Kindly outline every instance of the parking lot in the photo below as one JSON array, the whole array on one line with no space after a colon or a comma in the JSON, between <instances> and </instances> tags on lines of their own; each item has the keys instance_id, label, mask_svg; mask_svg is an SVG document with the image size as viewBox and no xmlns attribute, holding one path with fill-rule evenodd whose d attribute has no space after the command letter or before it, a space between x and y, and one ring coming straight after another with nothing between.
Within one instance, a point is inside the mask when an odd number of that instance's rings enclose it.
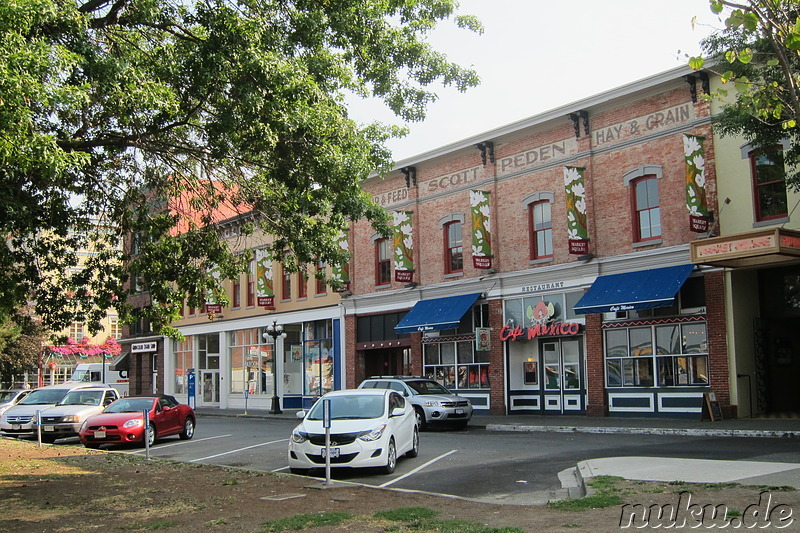
<instances>
[{"instance_id":1,"label":"parking lot","mask_svg":"<svg viewBox=\"0 0 800 533\"><path fill-rule=\"evenodd\" d=\"M602 457L647 456L658 457L683 457L738 460L800 462L794 439L754 439L622 434L550 433L541 432L529 433L495 432L472 427L465 430L435 429L421 433L419 457L400 459L394 474L386 475L367 469L357 470L333 469L333 480L399 489L422 491L493 502L514 503L532 503L546 501L559 493L561 486L558 475L560 471L575 467L578 461ZM288 472L286 453L289 435L296 422L290 419L263 419L205 416L199 415L195 437L187 442L174 437L159 440L150 451L151 457L200 464L212 464L271 472ZM145 454L142 448L115 448L120 453ZM78 445L74 439L64 439L58 445ZM313 474L324 477L324 468Z\"/></svg>"}]
</instances>

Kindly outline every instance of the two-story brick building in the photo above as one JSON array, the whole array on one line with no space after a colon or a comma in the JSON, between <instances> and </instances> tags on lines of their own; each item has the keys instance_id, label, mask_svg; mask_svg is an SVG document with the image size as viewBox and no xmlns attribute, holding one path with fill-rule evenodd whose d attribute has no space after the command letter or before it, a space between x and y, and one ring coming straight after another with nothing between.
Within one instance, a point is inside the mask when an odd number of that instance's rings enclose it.
<instances>
[{"instance_id":1,"label":"two-story brick building","mask_svg":"<svg viewBox=\"0 0 800 533\"><path fill-rule=\"evenodd\" d=\"M388 178L371 178L364 186L396 219L395 233L389 236L375 235L366 223L355 223L350 235L352 294L344 299L347 385L357 385L366 375L419 373L434 378L472 400L479 412L614 415L699 416L703 394L712 390L728 412L730 393L721 269L691 265L688 244L710 228L716 209L716 182L710 106L696 95L707 88L707 79L686 69L678 69L496 129L401 162Z\"/></svg>"},{"instance_id":2,"label":"two-story brick building","mask_svg":"<svg viewBox=\"0 0 800 533\"><path fill-rule=\"evenodd\" d=\"M284 272L279 264L258 266L258 252L250 274L226 284L233 306L214 313L188 309L178 326L187 338L183 344L152 337L142 330L125 341L132 348L154 350L131 358L131 380L139 375L139 391L164 390L186 399L189 369L195 373L198 405L270 409L276 396L284 409L306 405L323 390L356 386L370 375L409 374L430 376L472 400L478 412L506 413L700 417L704 394L713 391L726 416L774 411L792 405L791 380L796 376L797 248L790 214L798 198L770 178L769 166L742 141L714 136L711 119L716 107L699 97L716 81L686 68L680 68L403 160L389 176L368 178L363 187L395 218L393 235L377 235L366 222L354 222L343 244L352 252L348 290L337 294L315 280ZM262 305L259 278L271 271L272 306ZM267 237L238 241L241 249L260 250ZM263 336L273 320L284 328L287 337ZM225 221L235 235L236 219Z\"/></svg>"}]
</instances>

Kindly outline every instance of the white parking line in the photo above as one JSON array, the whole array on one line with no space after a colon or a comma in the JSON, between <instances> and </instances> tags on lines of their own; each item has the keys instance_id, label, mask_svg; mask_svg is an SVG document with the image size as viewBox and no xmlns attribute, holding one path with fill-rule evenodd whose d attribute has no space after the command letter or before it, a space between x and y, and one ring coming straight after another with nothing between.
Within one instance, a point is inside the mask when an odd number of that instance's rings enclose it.
<instances>
[{"instance_id":1,"label":"white parking line","mask_svg":"<svg viewBox=\"0 0 800 533\"><path fill-rule=\"evenodd\" d=\"M392 480L378 486L379 488L383 488L393 484L410 476L425 468L433 463L450 455L458 451L456 450L452 450L431 460L423 464L409 472Z\"/></svg>"},{"instance_id":2,"label":"white parking line","mask_svg":"<svg viewBox=\"0 0 800 533\"><path fill-rule=\"evenodd\" d=\"M237 453L246 450L262 446L284 442L288 442L288 438L268 442L250 446L214 455L193 460L186 462L192 463L206 460L234 453Z\"/></svg>"},{"instance_id":3,"label":"white parking line","mask_svg":"<svg viewBox=\"0 0 800 533\"><path fill-rule=\"evenodd\" d=\"M185 444L189 444L209 440L228 437L233 436L230 434L226 434L199 439L183 440L174 442L169 444L160 445L155 448L151 447L151 451L168 447ZM123 452L130 454L143 453L145 452L146 451L143 449L127 452Z\"/></svg>"}]
</instances>

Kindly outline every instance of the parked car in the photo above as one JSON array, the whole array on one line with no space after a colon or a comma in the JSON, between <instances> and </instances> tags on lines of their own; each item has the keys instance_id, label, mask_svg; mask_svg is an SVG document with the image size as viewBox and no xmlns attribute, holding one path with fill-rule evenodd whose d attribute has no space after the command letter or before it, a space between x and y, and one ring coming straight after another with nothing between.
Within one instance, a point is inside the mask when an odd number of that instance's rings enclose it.
<instances>
[{"instance_id":1,"label":"parked car","mask_svg":"<svg viewBox=\"0 0 800 533\"><path fill-rule=\"evenodd\" d=\"M332 391L321 397L308 412L300 411L297 416L303 418L302 422L293 430L288 447L288 458L290 469L293 473L305 473L310 469L324 467L326 463L325 450L325 440L326 430L323 426L324 403L330 401L330 462L332 467L380 467L384 473L391 473L395 470L397 458L401 456L416 457L419 449L419 435L413 408L400 393L388 390L363 389Z\"/></svg>"},{"instance_id":2,"label":"parked car","mask_svg":"<svg viewBox=\"0 0 800 533\"><path fill-rule=\"evenodd\" d=\"M72 390L97 387L97 384L67 382L60 384L45 386L34 390L16 405L7 409L0 419L0 433L6 436L25 437L32 437L36 435L36 427L35 422L36 411L43 411L53 406L59 402Z\"/></svg>"},{"instance_id":3,"label":"parked car","mask_svg":"<svg viewBox=\"0 0 800 533\"><path fill-rule=\"evenodd\" d=\"M148 441L148 445L152 445L157 439L172 435L177 435L184 440L193 438L197 420L194 411L189 405L180 403L171 395L155 395L153 396L125 397L112 403L101 412L86 419L79 431L81 442L88 448L98 448L105 443L113 445L135 443L145 444L145 434ZM148 411L149 425L146 432L143 411Z\"/></svg>"},{"instance_id":4,"label":"parked car","mask_svg":"<svg viewBox=\"0 0 800 533\"><path fill-rule=\"evenodd\" d=\"M8 408L17 404L35 389L4 389L0 391L0 417Z\"/></svg>"},{"instance_id":5,"label":"parked car","mask_svg":"<svg viewBox=\"0 0 800 533\"><path fill-rule=\"evenodd\" d=\"M359 389L389 389L394 390L404 395L414 407L416 414L418 427L424 431L430 423L446 423L461 427L466 427L472 416L473 408L469 399L456 395L435 380L422 377L402 376L374 376L365 380L359 385Z\"/></svg>"},{"instance_id":6,"label":"parked car","mask_svg":"<svg viewBox=\"0 0 800 533\"><path fill-rule=\"evenodd\" d=\"M77 436L81 426L88 417L100 413L106 407L119 398L118 391L110 386L98 386L96 383L94 387L78 389L68 392L60 402L54 406L43 410L41 414L42 434L42 442L53 442L58 439Z\"/></svg>"}]
</instances>

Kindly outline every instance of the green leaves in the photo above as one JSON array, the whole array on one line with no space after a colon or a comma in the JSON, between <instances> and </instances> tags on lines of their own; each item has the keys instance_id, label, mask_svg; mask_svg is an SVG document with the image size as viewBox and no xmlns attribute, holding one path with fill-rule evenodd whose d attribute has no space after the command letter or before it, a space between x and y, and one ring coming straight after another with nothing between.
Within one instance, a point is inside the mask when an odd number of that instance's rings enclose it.
<instances>
[{"instance_id":1,"label":"green leaves","mask_svg":"<svg viewBox=\"0 0 800 533\"><path fill-rule=\"evenodd\" d=\"M0 310L32 300L48 326L55 329L113 306L126 316L132 316L124 303L135 289L121 265L129 262L152 305L144 312L159 331L167 331L181 300L202 303L203 293L219 286L207 273L205 265L218 265L225 280L246 269L246 246L236 239L224 239L224 227L271 241L274 258L279 260L287 248L300 264L321 261L333 264L347 259L335 238L350 220L367 218L383 232L388 218L359 187L370 174L392 168L391 156L384 144L389 137L404 134L401 128L353 123L343 104L346 90L376 95L406 121L424 120L426 105L435 99L434 84L452 85L463 91L479 82L476 72L453 63L429 46L424 36L442 20L450 18L467 31L483 31L475 17L455 15L455 0L367 0L358 3L311 0L263 0L256 2L149 0L74 3L57 0L17 0L0 4L0 189L0 203L7 216L0 220L0 232L9 239L0 253ZM141 248L131 255L121 248L122 237L144 235ZM70 251L83 246L93 254L88 264Z\"/></svg>"}]
</instances>

